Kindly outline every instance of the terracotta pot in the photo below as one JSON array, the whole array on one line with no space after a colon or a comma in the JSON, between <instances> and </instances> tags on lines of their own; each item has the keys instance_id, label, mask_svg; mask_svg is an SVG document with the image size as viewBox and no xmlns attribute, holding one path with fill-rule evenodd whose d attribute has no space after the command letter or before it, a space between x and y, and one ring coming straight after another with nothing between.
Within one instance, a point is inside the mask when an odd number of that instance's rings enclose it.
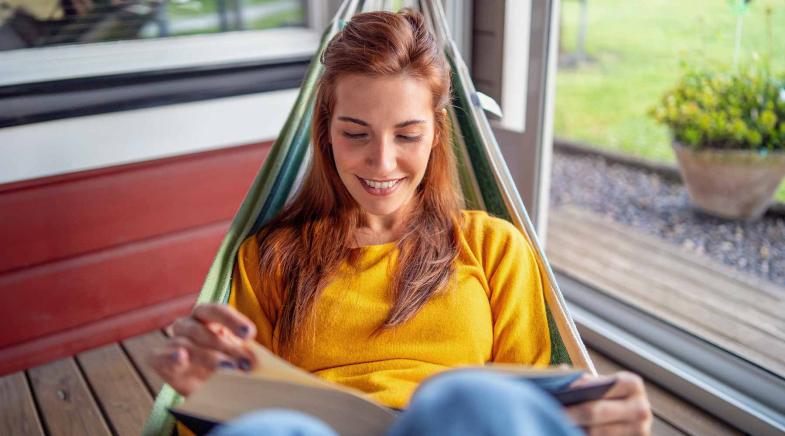
<instances>
[{"instance_id":1,"label":"terracotta pot","mask_svg":"<svg viewBox=\"0 0 785 436\"><path fill-rule=\"evenodd\" d=\"M785 175L785 152L762 154L756 151L738 150L725 150L705 149L697 151L677 143L673 143L673 148L676 154L682 176L691 200L699 209L716 216L732 219L752 220L758 218L763 214L770 203L773 195Z\"/></svg>"}]
</instances>

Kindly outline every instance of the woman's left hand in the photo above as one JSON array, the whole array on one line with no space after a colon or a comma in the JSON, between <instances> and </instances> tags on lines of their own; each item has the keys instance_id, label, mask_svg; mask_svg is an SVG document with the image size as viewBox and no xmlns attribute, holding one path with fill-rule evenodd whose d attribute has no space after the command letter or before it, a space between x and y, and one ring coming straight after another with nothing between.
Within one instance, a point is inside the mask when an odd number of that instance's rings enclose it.
<instances>
[{"instance_id":1,"label":"woman's left hand","mask_svg":"<svg viewBox=\"0 0 785 436\"><path fill-rule=\"evenodd\" d=\"M610 376L600 376L616 378L616 382L601 399L582 403L568 407L565 410L568 416L576 423L585 430L588 435L651 435L652 415L644 384L640 376L629 372L620 372ZM577 386L590 380L592 377L583 377L572 385Z\"/></svg>"}]
</instances>

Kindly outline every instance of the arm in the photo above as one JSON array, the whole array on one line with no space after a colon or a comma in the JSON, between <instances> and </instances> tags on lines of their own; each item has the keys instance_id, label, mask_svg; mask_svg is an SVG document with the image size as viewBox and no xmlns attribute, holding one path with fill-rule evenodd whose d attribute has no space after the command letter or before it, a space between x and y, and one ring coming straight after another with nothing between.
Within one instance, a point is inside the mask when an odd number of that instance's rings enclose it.
<instances>
[{"instance_id":1,"label":"arm","mask_svg":"<svg viewBox=\"0 0 785 436\"><path fill-rule=\"evenodd\" d=\"M537 366L547 366L550 362L551 347L545 307L543 285L534 254L530 245L521 233L509 223L494 219L490 231L486 231L483 240L483 261L490 290L490 302L494 323L492 360L496 362L518 363Z\"/></svg>"},{"instance_id":2,"label":"arm","mask_svg":"<svg viewBox=\"0 0 785 436\"><path fill-rule=\"evenodd\" d=\"M494 318L494 340L493 361L520 363L547 366L550 360L550 345L542 281L533 251L527 240L510 224L507 232L491 232L491 243L485 243L486 272L491 290L491 305ZM565 409L568 416L591 435L619 434L648 435L651 430L652 416L649 403L642 380L638 375L627 372L620 372L610 376L616 379L615 384L601 399L578 404ZM587 375L574 385L585 383L593 377Z\"/></svg>"}]
</instances>

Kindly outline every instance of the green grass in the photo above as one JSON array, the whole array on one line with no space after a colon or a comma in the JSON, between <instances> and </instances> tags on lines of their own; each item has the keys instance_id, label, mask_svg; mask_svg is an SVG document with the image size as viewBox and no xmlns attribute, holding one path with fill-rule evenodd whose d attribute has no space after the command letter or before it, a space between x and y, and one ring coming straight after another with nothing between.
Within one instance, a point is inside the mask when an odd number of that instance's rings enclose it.
<instances>
[{"instance_id":1,"label":"green grass","mask_svg":"<svg viewBox=\"0 0 785 436\"><path fill-rule=\"evenodd\" d=\"M587 52L592 61L574 69L560 69L557 75L557 86L554 129L557 136L582 141L604 148L663 162L675 162L667 129L655 123L645 112L658 101L661 94L675 83L681 73L680 61L688 61L691 65L718 68L730 68L732 64L736 18L727 2L722 0L638 0L634 1L590 0L588 6ZM768 57L770 40L772 71L785 71L785 1L771 0L754 0L745 16L740 63L749 63L756 57ZM579 3L574 0L563 0L562 8L561 50L566 53L574 52L579 18ZM764 8L767 4L772 7L772 39L767 38ZM778 200L785 201L785 182L776 195Z\"/></svg>"},{"instance_id":2,"label":"green grass","mask_svg":"<svg viewBox=\"0 0 785 436\"><path fill-rule=\"evenodd\" d=\"M286 26L299 25L303 25L304 20L304 16L302 8L295 8L274 13L270 15L253 20L248 20L245 24L245 30L259 30ZM217 0L189 0L184 2L178 3L171 2L167 4L169 18L173 20L203 16L215 16L217 13ZM198 29L177 33L178 36L214 33L219 33L220 29L217 25L213 25ZM246 7L269 3L277 3L282 0L243 0L243 6ZM234 11L229 9L230 22L233 17ZM231 7L228 3L227 7Z\"/></svg>"},{"instance_id":3,"label":"green grass","mask_svg":"<svg viewBox=\"0 0 785 436\"><path fill-rule=\"evenodd\" d=\"M182 1L169 1L166 6L168 15L172 19L214 14L218 8L218 0L184 0ZM242 3L243 6L250 6L277 2L281 0L244 0ZM226 2L227 8L231 9L231 2Z\"/></svg>"}]
</instances>

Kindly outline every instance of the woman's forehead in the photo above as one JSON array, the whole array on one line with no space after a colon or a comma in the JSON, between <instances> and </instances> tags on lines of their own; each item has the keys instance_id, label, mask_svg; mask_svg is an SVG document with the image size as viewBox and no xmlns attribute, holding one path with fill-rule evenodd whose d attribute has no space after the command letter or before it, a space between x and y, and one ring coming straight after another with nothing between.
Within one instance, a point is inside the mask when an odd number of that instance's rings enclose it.
<instances>
[{"instance_id":1,"label":"woman's forehead","mask_svg":"<svg viewBox=\"0 0 785 436\"><path fill-rule=\"evenodd\" d=\"M431 91L426 81L407 75L373 77L364 75L346 75L336 80L335 97L335 102L333 118L346 117L363 120L369 124L381 123L388 124L395 124L412 119L432 119L433 108Z\"/></svg>"}]
</instances>

